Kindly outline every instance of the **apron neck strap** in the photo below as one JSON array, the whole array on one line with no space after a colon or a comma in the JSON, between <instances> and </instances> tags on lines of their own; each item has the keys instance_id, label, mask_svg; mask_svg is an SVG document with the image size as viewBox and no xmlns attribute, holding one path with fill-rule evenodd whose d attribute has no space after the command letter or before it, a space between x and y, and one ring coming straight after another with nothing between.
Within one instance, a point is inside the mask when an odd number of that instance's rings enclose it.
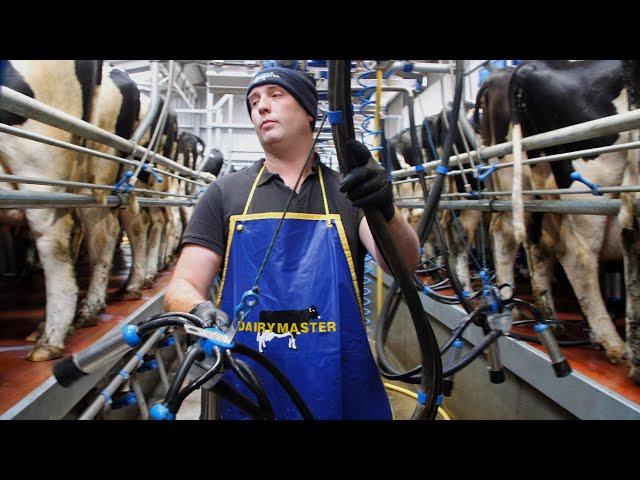
<instances>
[{"instance_id":1,"label":"apron neck strap","mask_svg":"<svg viewBox=\"0 0 640 480\"><path fill-rule=\"evenodd\" d=\"M263 164L253 184L251 189L246 203L244 208L243 215L246 215L248 211L250 205L254 194L258 184L265 169L266 168L264 164Z\"/></svg>"},{"instance_id":2,"label":"apron neck strap","mask_svg":"<svg viewBox=\"0 0 640 480\"><path fill-rule=\"evenodd\" d=\"M317 169L320 182L323 200L324 210L325 208L325 213L328 217L329 211L326 193L323 178L322 169L319 163Z\"/></svg>"},{"instance_id":3,"label":"apron neck strap","mask_svg":"<svg viewBox=\"0 0 640 480\"><path fill-rule=\"evenodd\" d=\"M264 164L263 164L252 186L247 200L243 211L243 215L247 215L249 207L252 201L255 191L263 173L266 167ZM317 170L319 178L321 189L324 209L327 216L329 215L329 210L325 187L323 178L322 169L320 163L318 163Z\"/></svg>"}]
</instances>

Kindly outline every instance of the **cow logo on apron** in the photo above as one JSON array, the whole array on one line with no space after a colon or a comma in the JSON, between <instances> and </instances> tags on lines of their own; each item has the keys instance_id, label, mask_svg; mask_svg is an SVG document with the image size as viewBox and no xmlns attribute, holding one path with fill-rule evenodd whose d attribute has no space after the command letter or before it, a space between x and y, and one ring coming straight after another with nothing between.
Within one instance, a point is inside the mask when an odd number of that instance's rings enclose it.
<instances>
[{"instance_id":1,"label":"cow logo on apron","mask_svg":"<svg viewBox=\"0 0 640 480\"><path fill-rule=\"evenodd\" d=\"M391 419L390 406L369 346L364 326L361 299L352 259L340 215L329 213L322 172L323 167L319 164L318 173L323 199L325 214L287 213L260 282L260 303L239 325L235 340L265 354L289 379L301 395L316 419ZM230 315L243 295L251 286L267 248L266 239L271 239L283 212L248 213L255 190L265 169L263 164L250 192L242 215L231 215L223 275L216 304ZM282 387L258 363L245 359L260 377L278 419L301 419L300 414ZM222 419L244 419L248 416L224 399L221 403ZM249 398L253 398L251 393L232 372L225 372L224 379Z\"/></svg>"}]
</instances>

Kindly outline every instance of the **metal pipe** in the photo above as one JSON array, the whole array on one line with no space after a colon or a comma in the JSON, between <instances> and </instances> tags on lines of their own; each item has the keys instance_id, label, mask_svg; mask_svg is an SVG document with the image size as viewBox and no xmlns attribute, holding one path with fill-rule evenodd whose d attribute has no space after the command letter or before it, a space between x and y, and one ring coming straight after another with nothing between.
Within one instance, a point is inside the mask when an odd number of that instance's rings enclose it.
<instances>
[{"instance_id":1,"label":"metal pipe","mask_svg":"<svg viewBox=\"0 0 640 480\"><path fill-rule=\"evenodd\" d=\"M603 199L599 200L536 200L524 201L524 210L530 212L545 212L563 214L598 215L614 216L618 214L622 202L618 199ZM512 211L512 203L509 201L497 200L461 200L457 201L452 201L440 202L439 209L462 210L473 210L497 212L502 211ZM424 202L414 201L402 201L395 204L400 208L420 208L424 207ZM640 214L640 200L634 200L634 214Z\"/></svg>"},{"instance_id":2,"label":"metal pipe","mask_svg":"<svg viewBox=\"0 0 640 480\"><path fill-rule=\"evenodd\" d=\"M570 152L545 156L531 158L522 162L523 165L533 165L542 163L574 159L595 154L601 154L640 148L640 141L636 141L608 146L603 147L599 147ZM495 163L491 165L496 170L513 167L513 162L505 162L503 163ZM392 183L404 183L417 182L418 178L394 182ZM447 173L448 176L453 176L461 174L459 170L454 170ZM425 176L426 181L437 177L436 175ZM466 168L463 172L474 172L473 168ZM437 166L438 162L430 162L424 165L435 164ZM472 150L471 154L476 154Z\"/></svg>"},{"instance_id":3,"label":"metal pipe","mask_svg":"<svg viewBox=\"0 0 640 480\"><path fill-rule=\"evenodd\" d=\"M117 162L132 166L140 165L140 161L136 160L125 159L117 156L111 155L89 148L62 141L43 135L0 123L0 132L5 133L30 140L62 148L69 150L87 154L108 160ZM178 179L184 181L197 184L201 186L206 186L207 184L189 179L166 171L155 167L155 171L164 176Z\"/></svg>"},{"instance_id":4,"label":"metal pipe","mask_svg":"<svg viewBox=\"0 0 640 480\"><path fill-rule=\"evenodd\" d=\"M146 116L141 121L131 137L131 141L138 144L150 126L157 113L160 104L159 85L159 62L153 59L150 63L151 82L150 101L150 105Z\"/></svg>"},{"instance_id":5,"label":"metal pipe","mask_svg":"<svg viewBox=\"0 0 640 480\"><path fill-rule=\"evenodd\" d=\"M35 120L85 138L93 140L114 148L125 153L131 153L135 151L144 153L149 150L133 142L101 129L97 126L49 106L39 101L0 85L0 109ZM156 155L156 162L193 178L207 180L204 176L196 174L191 170L161 155Z\"/></svg>"},{"instance_id":6,"label":"metal pipe","mask_svg":"<svg viewBox=\"0 0 640 480\"><path fill-rule=\"evenodd\" d=\"M406 64L412 64L412 72L425 73L431 73L444 74L452 72L452 68L449 64L431 63L425 63L423 62L419 63L399 61L395 61L389 69L393 71L403 69Z\"/></svg>"},{"instance_id":7,"label":"metal pipe","mask_svg":"<svg viewBox=\"0 0 640 480\"><path fill-rule=\"evenodd\" d=\"M111 185L93 184L92 183L45 179L4 174L0 174L0 182L5 182L25 184L48 185L75 188L86 188L91 189L112 191L115 188ZM154 195L187 198L193 198L196 196L190 195L186 195L159 191L147 189L133 188L134 192Z\"/></svg>"},{"instance_id":8,"label":"metal pipe","mask_svg":"<svg viewBox=\"0 0 640 480\"><path fill-rule=\"evenodd\" d=\"M592 190L579 190L568 188L564 189L532 190L527 190L522 192L523 195L554 195L577 194L592 194ZM603 187L598 188L598 192L603 193L615 193L640 192L640 186L625 186ZM483 191L475 193L478 197L485 196L485 197L494 196L507 196L513 193L510 191L498 191L488 192ZM446 197L455 197L457 196L472 197L472 194L462 193L449 193L441 196Z\"/></svg>"},{"instance_id":9,"label":"metal pipe","mask_svg":"<svg viewBox=\"0 0 640 480\"><path fill-rule=\"evenodd\" d=\"M128 196L124 195L118 196L112 195L105 197L105 204L99 203L94 196L90 195L61 192L44 192L29 190L9 190L5 191L0 191L0 209L51 208L60 208L103 207L107 208L116 207L125 207L128 203ZM145 207L158 206L162 207L183 206L194 206L198 201L190 200L171 200L155 199L143 197L138 197L137 200L141 207Z\"/></svg>"},{"instance_id":10,"label":"metal pipe","mask_svg":"<svg viewBox=\"0 0 640 480\"><path fill-rule=\"evenodd\" d=\"M94 418L95 416L105 404L106 398L110 398L113 395L126 379L124 375L117 374L115 377L94 401L83 413L78 420L88 420ZM125 366L121 371L128 375L142 362L141 358L154 346L163 334L166 327L162 327L152 334L146 342L141 346L136 355L132 356Z\"/></svg>"},{"instance_id":11,"label":"metal pipe","mask_svg":"<svg viewBox=\"0 0 640 480\"><path fill-rule=\"evenodd\" d=\"M149 149L144 154L132 177L130 177L128 181L129 185L134 186L142 169L148 158L148 163L153 164L156 155L156 151L163 133L170 106L170 100L173 89L174 81L174 61L170 59L169 64L168 81L166 97L152 136L149 145Z\"/></svg>"},{"instance_id":12,"label":"metal pipe","mask_svg":"<svg viewBox=\"0 0 640 480\"><path fill-rule=\"evenodd\" d=\"M640 127L640 109L639 109L582 123L527 137L522 139L522 146L525 151L575 142L635 129ZM491 158L502 157L513 152L513 142L506 142L488 147L483 147L476 151L469 153L477 155L482 159L487 160ZM392 178L403 178L415 174L415 167L392 171ZM425 169L437 167L441 162L428 162L424 164ZM469 154L464 153L459 156L461 161L468 161Z\"/></svg>"}]
</instances>

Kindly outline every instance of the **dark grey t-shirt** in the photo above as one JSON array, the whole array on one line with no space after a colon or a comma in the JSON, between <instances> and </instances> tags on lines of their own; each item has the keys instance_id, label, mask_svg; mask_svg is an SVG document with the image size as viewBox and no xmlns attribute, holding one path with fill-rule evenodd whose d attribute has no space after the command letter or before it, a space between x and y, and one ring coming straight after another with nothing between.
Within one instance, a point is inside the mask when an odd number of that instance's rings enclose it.
<instances>
[{"instance_id":1,"label":"dark grey t-shirt","mask_svg":"<svg viewBox=\"0 0 640 480\"><path fill-rule=\"evenodd\" d=\"M229 229L229 220L232 215L242 214L252 186L265 160L261 159L243 170L221 177L209 186L196 206L182 239L182 244L193 243L206 247L220 254L224 260ZM363 213L361 209L354 207L344 193L340 192L341 175L319 162L304 181L298 194L295 194L288 211L298 213L325 214L320 183L316 169L318 164L322 170L329 208L329 213L340 214L354 262L361 294L362 289L365 249L359 238L358 229ZM248 213L282 212L292 191L283 181L279 175L271 173L265 169L255 191ZM265 239L267 243L271 240Z\"/></svg>"}]
</instances>

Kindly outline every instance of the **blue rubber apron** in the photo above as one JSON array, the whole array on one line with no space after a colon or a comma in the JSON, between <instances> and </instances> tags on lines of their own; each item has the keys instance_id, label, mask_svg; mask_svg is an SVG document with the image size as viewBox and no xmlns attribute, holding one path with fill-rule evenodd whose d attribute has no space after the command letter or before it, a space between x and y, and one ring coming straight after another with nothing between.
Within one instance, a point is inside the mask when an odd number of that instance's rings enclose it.
<instances>
[{"instance_id":1,"label":"blue rubber apron","mask_svg":"<svg viewBox=\"0 0 640 480\"><path fill-rule=\"evenodd\" d=\"M304 399L315 419L392 419L390 406L369 346L362 319L362 308L355 271L345 232L339 214L329 214L321 167L318 169L325 214L288 213L259 283L259 303L239 326L236 341L263 353L286 375ZM265 169L263 165L252 187L242 215L231 215L224 270L217 305L230 315L246 290L250 289L283 212L248 214L256 187ZM257 372L272 403L277 419L300 419L301 415L282 387L266 370L248 358L242 358ZM226 419L244 419L249 417L224 399L221 403L221 418ZM255 398L232 371L227 371L223 378L250 398Z\"/></svg>"}]
</instances>

